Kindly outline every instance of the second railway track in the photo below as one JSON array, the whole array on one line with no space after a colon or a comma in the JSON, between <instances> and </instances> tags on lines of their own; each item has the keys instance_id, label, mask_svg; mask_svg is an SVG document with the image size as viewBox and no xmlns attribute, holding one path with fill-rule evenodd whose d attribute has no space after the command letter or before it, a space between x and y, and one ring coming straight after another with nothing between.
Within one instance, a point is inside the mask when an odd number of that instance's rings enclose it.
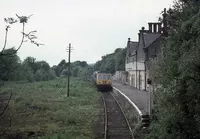
<instances>
[{"instance_id":1,"label":"second railway track","mask_svg":"<svg viewBox=\"0 0 200 139\"><path fill-rule=\"evenodd\" d=\"M113 95L109 92L101 92L102 96L104 108L105 115L104 116L104 139L134 139L132 130L128 121L124 113L124 112L120 106L118 102Z\"/></svg>"}]
</instances>

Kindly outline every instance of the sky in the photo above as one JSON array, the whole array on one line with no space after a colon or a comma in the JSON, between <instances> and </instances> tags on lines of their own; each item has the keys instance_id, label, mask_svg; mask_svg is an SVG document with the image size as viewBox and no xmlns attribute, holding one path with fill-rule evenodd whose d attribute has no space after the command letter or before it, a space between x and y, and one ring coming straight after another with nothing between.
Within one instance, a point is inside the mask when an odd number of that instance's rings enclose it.
<instances>
[{"instance_id":1,"label":"sky","mask_svg":"<svg viewBox=\"0 0 200 139\"><path fill-rule=\"evenodd\" d=\"M38 38L37 42L45 44L38 47L28 42L24 43L22 47L18 52L20 59L23 60L28 56L34 57L37 61L43 60L47 61L51 66L56 65L63 59L68 60L68 55L67 48L70 42L73 49L71 56L71 62L78 60L85 61L88 63L94 63L102 58L102 56L113 52L118 48L125 48L129 37L133 41L138 41L138 33L142 26L143 27L148 28L148 22L156 22L161 15L161 11L165 8L170 8L173 4L173 0L0 0L0 10L1 8L0 17L0 49L2 49L4 44L5 30L6 25L4 21L5 17L16 17L15 13L21 16L28 16L32 14L25 27L25 32L29 32L33 30L37 30L36 35ZM7 48L20 45L22 26L22 24L13 24L9 30Z\"/></svg>"}]
</instances>

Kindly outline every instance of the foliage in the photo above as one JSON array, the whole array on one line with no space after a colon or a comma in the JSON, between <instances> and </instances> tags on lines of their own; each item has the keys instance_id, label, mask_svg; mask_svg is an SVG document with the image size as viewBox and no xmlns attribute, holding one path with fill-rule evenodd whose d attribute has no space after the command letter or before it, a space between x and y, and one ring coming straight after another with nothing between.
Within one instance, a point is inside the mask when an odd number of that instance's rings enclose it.
<instances>
[{"instance_id":1,"label":"foliage","mask_svg":"<svg viewBox=\"0 0 200 139\"><path fill-rule=\"evenodd\" d=\"M4 56L0 57L0 79L6 81L13 81L26 80L30 82L37 81L44 81L52 79L56 78L55 71L50 68L49 64L45 61L36 61L36 59L32 57L27 57L22 63L16 53L11 56ZM4 50L4 54L9 53L11 53L16 50L12 49L6 49Z\"/></svg>"},{"instance_id":2,"label":"foliage","mask_svg":"<svg viewBox=\"0 0 200 139\"><path fill-rule=\"evenodd\" d=\"M25 26L29 19L32 15L28 16L20 16L16 14L17 18L18 19L16 19L12 17L4 18L5 24L6 22L5 35L5 39L3 47L1 51L0 52L0 56L10 56L15 55L22 46L24 42L28 41L29 39L29 41L37 46L43 45L45 44L41 44L37 42L36 41L37 37L35 36L36 30L32 31L28 32L30 33L25 33L24 30L25 30ZM22 38L19 46L15 48L12 49L15 50L8 53L5 53L5 50L7 46L7 41L9 29L12 24L18 23L18 21L21 25L22 23ZM24 39L27 38L27 40Z\"/></svg>"},{"instance_id":3,"label":"foliage","mask_svg":"<svg viewBox=\"0 0 200 139\"><path fill-rule=\"evenodd\" d=\"M115 50L115 54L116 52L115 57L115 62L116 60L115 65L115 70L117 71L121 70L125 70L125 65L126 51L126 47L125 49L121 49L119 48ZM116 51L117 50L119 51Z\"/></svg>"},{"instance_id":4,"label":"foliage","mask_svg":"<svg viewBox=\"0 0 200 139\"><path fill-rule=\"evenodd\" d=\"M29 40L32 43L38 46L42 45L44 45L37 42L36 43L37 36L36 38L35 33L38 31L30 31L29 33L25 33L24 30L25 30L25 26L29 19L32 15L28 16L20 16L16 14L17 19L16 19L12 17L4 18L5 24L6 22L5 34L5 38L2 50L0 52L0 79L6 81L10 80L8 81L24 80L33 81L34 79L34 75L37 69L37 67L34 62L35 60L34 58L30 57L27 58L22 64L18 56L17 55L18 50L22 47L23 43ZM19 46L7 49L7 42L9 29L12 24L16 24L14 23L18 23L22 24L22 38L20 43ZM47 68L46 66L44 67L44 66L41 68ZM43 60L43 65L45 65L44 62ZM26 38L27 40L24 39Z\"/></svg>"},{"instance_id":5,"label":"foliage","mask_svg":"<svg viewBox=\"0 0 200 139\"><path fill-rule=\"evenodd\" d=\"M19 68L19 57L15 54L11 55L13 56L0 56L0 79L3 80L7 81L10 80L14 80L14 75L16 74L16 70L12 70L18 68ZM12 48L10 49L8 49L4 50L4 54L12 53L16 50Z\"/></svg>"},{"instance_id":6,"label":"foliage","mask_svg":"<svg viewBox=\"0 0 200 139\"><path fill-rule=\"evenodd\" d=\"M29 82L33 82L35 80L34 77L34 73L32 69L32 68L27 65L24 64L23 66L22 64L23 70L20 71L22 72L18 72L18 74L22 74L22 77L24 77L24 80L28 80Z\"/></svg>"},{"instance_id":7,"label":"foliage","mask_svg":"<svg viewBox=\"0 0 200 139\"><path fill-rule=\"evenodd\" d=\"M27 24L28 20L32 15L28 16L20 16L16 14L16 15L18 19L12 18L13 17L4 18L4 20L6 23L7 24L5 30L5 37L3 47L1 51L0 49L0 80L4 82L9 80L10 81L23 80L27 79L30 81L32 81L32 76L27 76L28 78L24 75L23 76L25 69L20 62L21 62L18 56L17 57L17 53L22 46L24 42L28 41L28 40L32 43L38 46L43 45L36 42L37 37L35 36L35 32L37 31L31 31L28 33L24 33L26 22ZM22 23L22 38L20 43L18 47L14 47L7 49L7 42L9 29L11 25L17 23L19 20L19 23ZM4 119L4 120L6 119L1 117L4 116L5 116L5 112L8 107L7 107L9 104L12 97L12 91L11 94L7 103L4 107L3 110L0 115L0 120ZM6 133L7 131L11 126L12 121L10 115L6 116L9 117L9 124L5 126L7 126L7 128L1 129L1 131L0 136ZM1 96L1 99L4 100L3 96ZM0 88L2 85L1 83ZM3 103L2 101L1 106ZM27 40L24 39L27 38ZM28 72L27 72L28 74L30 73Z\"/></svg>"},{"instance_id":8,"label":"foliage","mask_svg":"<svg viewBox=\"0 0 200 139\"><path fill-rule=\"evenodd\" d=\"M156 88L154 96L155 100L155 106L154 121L151 127L151 132L147 138L174 139L196 139L200 138L200 54L200 17L200 5L199 1L190 0L186 1L180 0L174 4L174 8L168 10L168 18L169 34L163 47L163 54L159 58L157 63L155 67L154 81L156 85Z\"/></svg>"},{"instance_id":9,"label":"foliage","mask_svg":"<svg viewBox=\"0 0 200 139\"><path fill-rule=\"evenodd\" d=\"M91 75L93 71L93 68L92 67L88 65L86 61L76 61L71 63L70 64L70 75L76 77L78 77L82 79L88 79ZM61 60L61 61L57 66L53 66L52 68L55 72L57 77L63 76L61 77L65 76L68 76L69 72L68 65L65 60Z\"/></svg>"},{"instance_id":10,"label":"foliage","mask_svg":"<svg viewBox=\"0 0 200 139\"><path fill-rule=\"evenodd\" d=\"M108 54L104 56L102 56L102 60L96 62L94 66L94 70L99 70L108 72L113 73L118 70L125 70L125 63L126 51L126 47L125 49L119 48L117 48L114 53Z\"/></svg>"}]
</instances>

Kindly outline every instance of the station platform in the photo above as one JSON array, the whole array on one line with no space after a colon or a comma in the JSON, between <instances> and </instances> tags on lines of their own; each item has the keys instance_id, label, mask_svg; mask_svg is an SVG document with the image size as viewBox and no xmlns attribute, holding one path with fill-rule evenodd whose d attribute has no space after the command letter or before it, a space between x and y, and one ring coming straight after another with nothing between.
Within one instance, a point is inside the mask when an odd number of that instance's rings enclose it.
<instances>
[{"instance_id":1,"label":"station platform","mask_svg":"<svg viewBox=\"0 0 200 139\"><path fill-rule=\"evenodd\" d=\"M139 90L131 86L123 84L119 82L115 81L113 81L112 85L114 89L122 94L127 100L128 101L134 106L140 115L148 115L149 113L149 92L145 91Z\"/></svg>"}]
</instances>

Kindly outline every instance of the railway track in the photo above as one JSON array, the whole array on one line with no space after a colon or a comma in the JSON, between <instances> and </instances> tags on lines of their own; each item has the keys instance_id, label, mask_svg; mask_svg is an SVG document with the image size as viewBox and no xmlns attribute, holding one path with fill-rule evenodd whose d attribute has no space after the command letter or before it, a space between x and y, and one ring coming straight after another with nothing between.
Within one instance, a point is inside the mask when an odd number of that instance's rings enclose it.
<instances>
[{"instance_id":1,"label":"railway track","mask_svg":"<svg viewBox=\"0 0 200 139\"><path fill-rule=\"evenodd\" d=\"M128 121L124 113L124 112L120 106L118 102L113 95L109 92L102 92L102 97L104 108L104 139L134 139L132 130Z\"/></svg>"}]
</instances>

